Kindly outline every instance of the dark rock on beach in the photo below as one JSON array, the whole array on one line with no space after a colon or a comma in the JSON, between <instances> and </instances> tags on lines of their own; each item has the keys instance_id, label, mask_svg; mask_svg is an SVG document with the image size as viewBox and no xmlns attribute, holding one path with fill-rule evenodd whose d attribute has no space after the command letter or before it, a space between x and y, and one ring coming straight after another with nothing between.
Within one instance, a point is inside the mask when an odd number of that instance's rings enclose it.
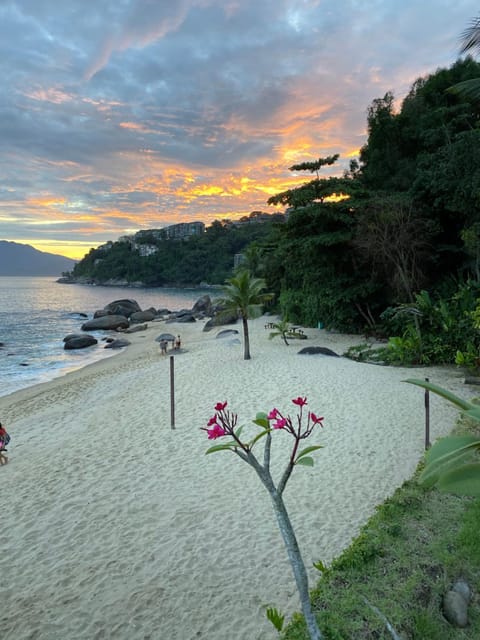
<instances>
[{"instance_id":1,"label":"dark rock on beach","mask_svg":"<svg viewBox=\"0 0 480 640\"><path fill-rule=\"evenodd\" d=\"M128 319L124 316L120 315L108 315L101 317L95 318L85 323L81 326L82 331L101 330L114 330L118 328L129 328L129 323Z\"/></svg>"},{"instance_id":2,"label":"dark rock on beach","mask_svg":"<svg viewBox=\"0 0 480 640\"><path fill-rule=\"evenodd\" d=\"M340 357L338 354L331 350L323 347L310 346L302 349L297 353L303 355L323 355L327 356Z\"/></svg>"},{"instance_id":3,"label":"dark rock on beach","mask_svg":"<svg viewBox=\"0 0 480 640\"><path fill-rule=\"evenodd\" d=\"M234 329L227 329L219 332L215 337L218 339L229 337L231 337L239 334L238 330Z\"/></svg>"},{"instance_id":4,"label":"dark rock on beach","mask_svg":"<svg viewBox=\"0 0 480 640\"><path fill-rule=\"evenodd\" d=\"M123 338L118 338L120 339L115 339L106 343L104 347L105 349L109 348L112 349L116 349L123 348L130 345L131 344L128 340Z\"/></svg>"},{"instance_id":5,"label":"dark rock on beach","mask_svg":"<svg viewBox=\"0 0 480 640\"><path fill-rule=\"evenodd\" d=\"M197 300L192 309L192 314L203 314L209 316L213 315L213 309L212 302L210 296L207 294Z\"/></svg>"},{"instance_id":6,"label":"dark rock on beach","mask_svg":"<svg viewBox=\"0 0 480 640\"><path fill-rule=\"evenodd\" d=\"M138 311L131 314L129 318L131 322L136 323L151 321L156 317L156 312L149 310L143 311Z\"/></svg>"},{"instance_id":7,"label":"dark rock on beach","mask_svg":"<svg viewBox=\"0 0 480 640\"><path fill-rule=\"evenodd\" d=\"M82 349L97 344L98 342L96 338L90 335L86 334L68 334L64 339L64 350Z\"/></svg>"},{"instance_id":8,"label":"dark rock on beach","mask_svg":"<svg viewBox=\"0 0 480 640\"><path fill-rule=\"evenodd\" d=\"M116 330L119 331L129 334L147 330L149 325L145 324L141 324L143 325L136 325L132 327L125 329L120 328Z\"/></svg>"},{"instance_id":9,"label":"dark rock on beach","mask_svg":"<svg viewBox=\"0 0 480 640\"><path fill-rule=\"evenodd\" d=\"M140 312L141 308L136 300L128 299L120 299L122 300L117 300L110 303L104 309L113 315L122 315L128 318L135 312Z\"/></svg>"},{"instance_id":10,"label":"dark rock on beach","mask_svg":"<svg viewBox=\"0 0 480 640\"><path fill-rule=\"evenodd\" d=\"M238 315L233 312L229 313L229 312L222 311L209 320L205 325L203 329L204 332L210 331L213 327L227 325L232 324L236 324L238 320Z\"/></svg>"}]
</instances>

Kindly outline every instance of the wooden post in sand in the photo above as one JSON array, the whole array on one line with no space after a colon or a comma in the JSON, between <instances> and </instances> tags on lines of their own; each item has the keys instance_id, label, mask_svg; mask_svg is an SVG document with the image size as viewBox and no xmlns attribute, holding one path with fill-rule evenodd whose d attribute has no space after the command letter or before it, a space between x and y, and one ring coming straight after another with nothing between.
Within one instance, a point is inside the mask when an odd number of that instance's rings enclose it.
<instances>
[{"instance_id":1,"label":"wooden post in sand","mask_svg":"<svg viewBox=\"0 0 480 640\"><path fill-rule=\"evenodd\" d=\"M430 411L429 392L428 388L425 391L425 450L429 449L431 445L430 440ZM425 378L425 382L429 382L429 378Z\"/></svg>"},{"instance_id":2,"label":"wooden post in sand","mask_svg":"<svg viewBox=\"0 0 480 640\"><path fill-rule=\"evenodd\" d=\"M171 418L171 429L175 429L175 412L174 389L174 356L170 356L170 384Z\"/></svg>"}]
</instances>

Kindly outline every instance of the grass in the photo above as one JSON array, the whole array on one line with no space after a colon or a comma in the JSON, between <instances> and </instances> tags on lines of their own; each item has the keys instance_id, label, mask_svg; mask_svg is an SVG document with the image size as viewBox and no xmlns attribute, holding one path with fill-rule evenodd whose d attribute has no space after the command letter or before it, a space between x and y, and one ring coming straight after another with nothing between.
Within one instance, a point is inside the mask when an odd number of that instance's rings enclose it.
<instances>
[{"instance_id":1,"label":"grass","mask_svg":"<svg viewBox=\"0 0 480 640\"><path fill-rule=\"evenodd\" d=\"M480 500L441 493L435 489L425 489L416 481L421 470L421 464L414 477L397 490L394 495L380 506L348 549L328 567L311 593L311 598L321 631L326 640L391 640L391 636L382 617L371 607L377 608L388 620L403 640L472 640L480 638L480 596L476 593L480 586ZM469 607L469 626L465 629L453 628L442 615L442 597L455 580L465 578L474 594ZM296 613L281 636L282 640L310 640L302 617ZM478 431L479 427L462 421L456 429L457 433Z\"/></svg>"}]
</instances>

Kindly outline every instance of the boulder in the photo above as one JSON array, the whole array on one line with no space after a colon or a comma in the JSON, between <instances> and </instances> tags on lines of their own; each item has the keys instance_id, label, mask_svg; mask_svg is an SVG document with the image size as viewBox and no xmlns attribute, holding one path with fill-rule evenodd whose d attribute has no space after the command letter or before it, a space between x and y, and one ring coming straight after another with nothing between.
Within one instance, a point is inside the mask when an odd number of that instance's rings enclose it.
<instances>
[{"instance_id":1,"label":"boulder","mask_svg":"<svg viewBox=\"0 0 480 640\"><path fill-rule=\"evenodd\" d=\"M445 617L452 626L463 628L468 625L468 603L465 599L462 594L456 591L450 590L444 595L443 602L443 612Z\"/></svg>"},{"instance_id":2,"label":"boulder","mask_svg":"<svg viewBox=\"0 0 480 640\"><path fill-rule=\"evenodd\" d=\"M145 324L141 324L143 325L136 325L132 327L130 327L126 329L117 329L117 331L121 331L128 334L147 330L149 325Z\"/></svg>"},{"instance_id":3,"label":"boulder","mask_svg":"<svg viewBox=\"0 0 480 640\"><path fill-rule=\"evenodd\" d=\"M170 313L172 312L168 309L164 308L161 308L156 310L156 315L159 316L164 316L172 314Z\"/></svg>"},{"instance_id":4,"label":"boulder","mask_svg":"<svg viewBox=\"0 0 480 640\"><path fill-rule=\"evenodd\" d=\"M78 335L76 334L70 334L64 338L64 350L69 350L85 348L94 345L98 343L97 339L91 335L85 334Z\"/></svg>"},{"instance_id":5,"label":"boulder","mask_svg":"<svg viewBox=\"0 0 480 640\"><path fill-rule=\"evenodd\" d=\"M197 300L194 305L192 309L192 313L197 314L202 314L210 316L213 315L213 311L212 302L210 296L207 294Z\"/></svg>"},{"instance_id":6,"label":"boulder","mask_svg":"<svg viewBox=\"0 0 480 640\"><path fill-rule=\"evenodd\" d=\"M222 338L231 337L235 335L238 335L238 330L234 329L227 329L221 331L216 335L216 339Z\"/></svg>"},{"instance_id":7,"label":"boulder","mask_svg":"<svg viewBox=\"0 0 480 640\"><path fill-rule=\"evenodd\" d=\"M165 321L167 323L171 323L176 322L180 323L195 322L196 320L191 311L184 311L179 312L179 314L175 313L170 315Z\"/></svg>"},{"instance_id":8,"label":"boulder","mask_svg":"<svg viewBox=\"0 0 480 640\"><path fill-rule=\"evenodd\" d=\"M238 320L238 315L234 312L230 312L222 311L210 319L204 326L203 331L208 331L217 326L221 326L231 324L236 324Z\"/></svg>"},{"instance_id":9,"label":"boulder","mask_svg":"<svg viewBox=\"0 0 480 640\"><path fill-rule=\"evenodd\" d=\"M123 338L118 338L120 339L115 339L105 344L104 348L107 349L107 348L116 349L122 348L130 345L131 343L127 340Z\"/></svg>"},{"instance_id":10,"label":"boulder","mask_svg":"<svg viewBox=\"0 0 480 640\"><path fill-rule=\"evenodd\" d=\"M182 317L183 316L189 316L193 314L193 311L190 309L181 309L181 310L174 312L174 314L173 315L178 318Z\"/></svg>"},{"instance_id":11,"label":"boulder","mask_svg":"<svg viewBox=\"0 0 480 640\"><path fill-rule=\"evenodd\" d=\"M129 323L128 319L124 316L120 315L107 315L102 317L91 319L93 320L88 321L81 326L82 331L101 330L107 330L111 329L114 330L118 328L129 328Z\"/></svg>"},{"instance_id":12,"label":"boulder","mask_svg":"<svg viewBox=\"0 0 480 640\"><path fill-rule=\"evenodd\" d=\"M176 318L176 322L181 323L189 323L196 322L196 320L194 316L190 313L188 314L184 314Z\"/></svg>"},{"instance_id":13,"label":"boulder","mask_svg":"<svg viewBox=\"0 0 480 640\"><path fill-rule=\"evenodd\" d=\"M129 318L131 322L136 323L151 321L156 317L155 312L150 310L143 311L138 311L131 314Z\"/></svg>"},{"instance_id":14,"label":"boulder","mask_svg":"<svg viewBox=\"0 0 480 640\"><path fill-rule=\"evenodd\" d=\"M337 353L327 348L322 347L310 346L311 347L306 347L300 350L297 354L317 355L317 354L321 355L337 357L341 357Z\"/></svg>"},{"instance_id":15,"label":"boulder","mask_svg":"<svg viewBox=\"0 0 480 640\"><path fill-rule=\"evenodd\" d=\"M141 311L139 304L135 300L127 299L122 299L111 302L103 308L108 313L114 315L122 315L128 318L134 313Z\"/></svg>"}]
</instances>

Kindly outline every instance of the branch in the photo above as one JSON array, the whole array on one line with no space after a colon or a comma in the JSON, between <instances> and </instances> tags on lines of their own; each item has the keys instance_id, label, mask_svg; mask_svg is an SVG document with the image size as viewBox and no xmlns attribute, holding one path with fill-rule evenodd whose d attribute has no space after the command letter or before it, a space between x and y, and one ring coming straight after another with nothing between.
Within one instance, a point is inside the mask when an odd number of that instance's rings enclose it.
<instances>
[{"instance_id":1,"label":"branch","mask_svg":"<svg viewBox=\"0 0 480 640\"><path fill-rule=\"evenodd\" d=\"M277 490L279 495L283 495L282 494L291 475L294 467L294 464L291 459L283 474L278 486Z\"/></svg>"}]
</instances>

